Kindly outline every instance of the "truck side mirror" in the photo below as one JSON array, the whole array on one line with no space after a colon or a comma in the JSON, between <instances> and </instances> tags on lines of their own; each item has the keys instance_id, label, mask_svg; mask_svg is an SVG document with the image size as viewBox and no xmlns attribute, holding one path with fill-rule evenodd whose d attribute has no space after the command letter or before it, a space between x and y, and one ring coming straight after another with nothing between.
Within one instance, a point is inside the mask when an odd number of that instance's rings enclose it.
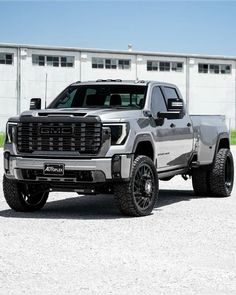
<instances>
[{"instance_id":1,"label":"truck side mirror","mask_svg":"<svg viewBox=\"0 0 236 295\"><path fill-rule=\"evenodd\" d=\"M179 119L182 117L183 113L184 104L182 99L178 99L174 98L176 99L168 99L167 104L167 112L159 112L157 113L157 117L163 119Z\"/></svg>"},{"instance_id":2,"label":"truck side mirror","mask_svg":"<svg viewBox=\"0 0 236 295\"><path fill-rule=\"evenodd\" d=\"M182 112L183 110L183 108L184 104L182 99L168 99L167 104L167 110L172 112L173 111L177 112L176 111Z\"/></svg>"},{"instance_id":3,"label":"truck side mirror","mask_svg":"<svg viewBox=\"0 0 236 295\"><path fill-rule=\"evenodd\" d=\"M162 119L180 119L181 117L181 112L175 111L169 111L167 112L158 112L157 114L157 118Z\"/></svg>"},{"instance_id":4,"label":"truck side mirror","mask_svg":"<svg viewBox=\"0 0 236 295\"><path fill-rule=\"evenodd\" d=\"M32 98L30 101L30 110L40 110L41 108L41 98Z\"/></svg>"}]
</instances>

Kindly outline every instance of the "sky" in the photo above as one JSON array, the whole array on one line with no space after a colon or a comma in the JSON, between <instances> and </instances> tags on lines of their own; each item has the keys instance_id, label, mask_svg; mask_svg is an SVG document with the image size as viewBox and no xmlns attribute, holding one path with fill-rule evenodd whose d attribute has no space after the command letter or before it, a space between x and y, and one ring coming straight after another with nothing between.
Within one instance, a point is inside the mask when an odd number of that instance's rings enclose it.
<instances>
[{"instance_id":1,"label":"sky","mask_svg":"<svg viewBox=\"0 0 236 295\"><path fill-rule=\"evenodd\" d=\"M87 48L120 49L126 50L129 44L133 45L133 50L163 52L232 55L236 56L236 1L108 1L4 1L0 0L0 43L11 43L67 46Z\"/></svg>"}]
</instances>

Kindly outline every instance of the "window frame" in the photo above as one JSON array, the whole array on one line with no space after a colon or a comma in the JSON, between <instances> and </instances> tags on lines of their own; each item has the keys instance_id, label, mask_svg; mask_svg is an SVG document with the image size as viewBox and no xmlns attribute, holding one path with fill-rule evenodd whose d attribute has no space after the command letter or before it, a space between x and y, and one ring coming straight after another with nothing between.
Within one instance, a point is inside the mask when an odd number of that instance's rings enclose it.
<instances>
[{"instance_id":1,"label":"window frame","mask_svg":"<svg viewBox=\"0 0 236 295\"><path fill-rule=\"evenodd\" d=\"M131 59L117 59L118 61L118 70L130 70L131 68ZM124 63L128 62L128 65Z\"/></svg>"},{"instance_id":2,"label":"window frame","mask_svg":"<svg viewBox=\"0 0 236 295\"><path fill-rule=\"evenodd\" d=\"M110 69L114 70L117 69L117 59L113 58L105 58L105 69ZM107 62L110 61L110 63ZM111 67L108 67L109 66Z\"/></svg>"},{"instance_id":3,"label":"window frame","mask_svg":"<svg viewBox=\"0 0 236 295\"><path fill-rule=\"evenodd\" d=\"M162 72L170 72L171 70L171 62L169 61L159 61L159 71ZM169 64L168 68L167 65L167 64ZM162 62L163 66L161 64Z\"/></svg>"},{"instance_id":4,"label":"window frame","mask_svg":"<svg viewBox=\"0 0 236 295\"><path fill-rule=\"evenodd\" d=\"M161 87L162 89L162 91L164 95L166 102L167 106L168 104L168 99L181 99L181 97L180 97L178 92L176 88L175 87L166 85L165 87L165 85ZM166 88L169 88L174 90L176 94L176 97L168 97L166 90Z\"/></svg>"},{"instance_id":5,"label":"window frame","mask_svg":"<svg viewBox=\"0 0 236 295\"><path fill-rule=\"evenodd\" d=\"M61 56L60 59L60 67L65 68L73 68L75 65L75 57L73 56ZM70 61L68 61L68 58L72 60ZM65 59L65 61L62 61L62 59ZM65 64L65 66L63 65L61 64ZM71 66L68 65L71 64Z\"/></svg>"},{"instance_id":6,"label":"window frame","mask_svg":"<svg viewBox=\"0 0 236 295\"><path fill-rule=\"evenodd\" d=\"M104 65L105 59L100 57L92 57L91 62L92 68L95 69L104 69ZM99 60L103 62L101 63L97 62L100 61ZM100 65L99 64L103 66L101 67L97 66Z\"/></svg>"},{"instance_id":7,"label":"window frame","mask_svg":"<svg viewBox=\"0 0 236 295\"><path fill-rule=\"evenodd\" d=\"M161 94L164 102L165 108L166 113L167 111L167 104L165 94L163 91L163 87L160 85L154 85L152 88L151 93L151 97L150 110L152 114L152 115L156 120L157 118L157 113L154 113L153 108L153 95L155 88L159 88Z\"/></svg>"},{"instance_id":8,"label":"window frame","mask_svg":"<svg viewBox=\"0 0 236 295\"><path fill-rule=\"evenodd\" d=\"M42 66L58 68L74 68L75 66L75 56L65 56L55 55L51 55L35 54L33 53L31 57L33 66ZM74 61L72 62L63 62L62 59L65 58L72 58L70 59ZM63 66L62 63L64 63L67 65L65 66ZM69 66L66 64L71 64L73 65ZM58 61L55 60L58 59ZM50 60L51 59L53 60ZM59 65L56 65L57 64Z\"/></svg>"},{"instance_id":9,"label":"window frame","mask_svg":"<svg viewBox=\"0 0 236 295\"><path fill-rule=\"evenodd\" d=\"M0 65L7 65L11 66L9 65L14 65L14 53L2 52L0 52L0 55L3 55L4 57L2 60L0 57ZM7 56L11 56L11 59L7 58ZM9 59L11 62L12 63L8 63ZM1 62L2 61L4 62Z\"/></svg>"},{"instance_id":10,"label":"window frame","mask_svg":"<svg viewBox=\"0 0 236 295\"><path fill-rule=\"evenodd\" d=\"M60 58L59 56L49 55L44 56L46 57L46 66L53 67L59 67L60 63Z\"/></svg>"},{"instance_id":11,"label":"window frame","mask_svg":"<svg viewBox=\"0 0 236 295\"><path fill-rule=\"evenodd\" d=\"M171 64L171 71L176 72L174 73L178 72L181 73L179 72L183 72L184 67L184 63L182 62L176 61L172 61ZM178 67L179 69L178 64L181 64L181 68L182 69L178 70ZM176 64L176 70L172 69L174 68L173 65L173 64Z\"/></svg>"},{"instance_id":12,"label":"window frame","mask_svg":"<svg viewBox=\"0 0 236 295\"><path fill-rule=\"evenodd\" d=\"M230 64L220 64L220 74L227 75L231 75L232 73L232 65ZM225 67L225 71L224 69L225 72L221 72L223 71L222 68L223 67ZM227 72L226 68L229 67L229 72Z\"/></svg>"},{"instance_id":13,"label":"window frame","mask_svg":"<svg viewBox=\"0 0 236 295\"><path fill-rule=\"evenodd\" d=\"M131 63L132 63L131 59L123 59L111 57L97 57L93 56L91 59L91 65L92 69L96 69L115 70L131 70ZM101 66L99 68L99 64L103 66ZM100 63L97 62L100 61Z\"/></svg>"},{"instance_id":14,"label":"window frame","mask_svg":"<svg viewBox=\"0 0 236 295\"><path fill-rule=\"evenodd\" d=\"M210 65L209 63L209 73L212 74L220 74L220 65L219 64L215 64L211 63ZM218 71L217 69L218 66Z\"/></svg>"},{"instance_id":15,"label":"window frame","mask_svg":"<svg viewBox=\"0 0 236 295\"><path fill-rule=\"evenodd\" d=\"M32 54L32 65L35 66L45 66L45 55L37 54ZM43 59L40 61L40 58L44 58ZM44 64L40 64L40 62L43 63Z\"/></svg>"},{"instance_id":16,"label":"window frame","mask_svg":"<svg viewBox=\"0 0 236 295\"><path fill-rule=\"evenodd\" d=\"M182 61L171 61L153 60L149 59L147 60L146 61L146 71L150 72L154 71L155 72L168 72L183 73L184 69L184 62ZM167 65L167 64L169 64L168 68ZM163 66L160 64L164 64Z\"/></svg>"},{"instance_id":17,"label":"window frame","mask_svg":"<svg viewBox=\"0 0 236 295\"><path fill-rule=\"evenodd\" d=\"M146 67L147 71L159 71L159 61L157 60L147 60ZM148 67L148 63L151 63L150 67L149 65ZM154 62L156 65L153 65ZM149 68L151 69L148 69Z\"/></svg>"},{"instance_id":18,"label":"window frame","mask_svg":"<svg viewBox=\"0 0 236 295\"><path fill-rule=\"evenodd\" d=\"M125 92L123 87L116 84L112 84L108 86L110 87L108 88L115 88L110 90L110 94L115 94L119 93L120 95L125 94L131 94L131 99L133 94L139 95L143 95L143 102L142 106L135 105L131 106L126 105L128 106L121 105L126 109L131 109L140 110L144 108L147 96L148 86L146 85L125 85L127 93ZM57 105L59 105L60 101L68 92L68 90L71 94L76 88L76 92L81 90L81 95L85 97L81 100L81 104L76 105L76 108L83 108L84 106L84 102L87 100L86 91L95 89L96 91L100 88L104 88L104 86L102 85L91 83L91 85L71 85L69 86L65 89L47 106L48 110L50 108L57 109ZM123 91L119 92L119 91L119 87L121 87ZM144 88L141 91L137 90L139 88ZM141 99L142 98L139 98L139 103ZM91 107L92 110L95 107ZM110 106L111 110L113 107ZM75 96L77 95L76 93ZM61 104L64 105L66 104Z\"/></svg>"},{"instance_id":19,"label":"window frame","mask_svg":"<svg viewBox=\"0 0 236 295\"><path fill-rule=\"evenodd\" d=\"M231 75L232 73L232 64L228 64L214 63L198 63L198 73L201 74L210 74ZM202 66L203 65L208 66L207 71L200 71L200 66ZM212 67L217 67L218 65L219 72L216 72L215 69L211 68ZM230 69L225 69L228 67Z\"/></svg>"},{"instance_id":20,"label":"window frame","mask_svg":"<svg viewBox=\"0 0 236 295\"><path fill-rule=\"evenodd\" d=\"M170 88L175 90L177 97L177 99L184 102L184 101L181 94L178 89L178 88L175 87L171 85L161 85L160 87L162 90L162 92L164 96L166 102L167 108L168 106L168 99L172 99L170 98L168 98L166 92L165 93L165 88ZM177 120L182 119L186 114L186 110L185 103L181 114L181 115L178 119L174 119Z\"/></svg>"},{"instance_id":21,"label":"window frame","mask_svg":"<svg viewBox=\"0 0 236 295\"><path fill-rule=\"evenodd\" d=\"M203 74L208 74L209 72L209 64L207 63L198 63L198 73ZM207 71L204 70L204 66L207 66ZM201 66L203 70L201 72L200 68Z\"/></svg>"}]
</instances>

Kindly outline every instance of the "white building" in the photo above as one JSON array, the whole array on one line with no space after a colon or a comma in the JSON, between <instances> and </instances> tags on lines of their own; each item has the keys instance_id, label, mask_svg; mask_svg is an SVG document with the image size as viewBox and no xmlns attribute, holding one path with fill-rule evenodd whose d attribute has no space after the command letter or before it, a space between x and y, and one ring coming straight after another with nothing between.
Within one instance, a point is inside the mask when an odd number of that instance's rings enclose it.
<instances>
[{"instance_id":1,"label":"white building","mask_svg":"<svg viewBox=\"0 0 236 295\"><path fill-rule=\"evenodd\" d=\"M230 127L236 127L236 57L206 55L165 53L117 50L111 50L42 46L11 44L0 44L0 130L4 130L7 118L29 109L29 102L31 97L41 97L44 105L46 97L48 103L69 84L79 80L81 81L103 79L144 80L155 80L168 82L176 84L180 89L191 114L221 114L226 115L227 123Z\"/></svg>"}]
</instances>

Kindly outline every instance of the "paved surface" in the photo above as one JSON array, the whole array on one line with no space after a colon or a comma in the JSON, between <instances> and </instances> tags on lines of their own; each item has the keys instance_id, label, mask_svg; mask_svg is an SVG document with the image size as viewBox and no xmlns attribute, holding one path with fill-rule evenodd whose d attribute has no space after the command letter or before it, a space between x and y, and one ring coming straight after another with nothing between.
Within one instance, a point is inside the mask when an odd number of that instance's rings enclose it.
<instances>
[{"instance_id":1,"label":"paved surface","mask_svg":"<svg viewBox=\"0 0 236 295\"><path fill-rule=\"evenodd\" d=\"M106 196L96 196L78 197L74 194L56 193L52 194L46 206L41 212L25 214L16 213L8 209L3 197L1 188L0 209L0 295L37 294L169 294L236 294L236 189L230 198L197 198L193 195L191 181L186 182L179 176L168 182L161 182L161 189L159 202L152 215L144 218L126 218L120 215L113 203L112 197ZM236 148L233 154L236 160Z\"/></svg>"}]
</instances>

